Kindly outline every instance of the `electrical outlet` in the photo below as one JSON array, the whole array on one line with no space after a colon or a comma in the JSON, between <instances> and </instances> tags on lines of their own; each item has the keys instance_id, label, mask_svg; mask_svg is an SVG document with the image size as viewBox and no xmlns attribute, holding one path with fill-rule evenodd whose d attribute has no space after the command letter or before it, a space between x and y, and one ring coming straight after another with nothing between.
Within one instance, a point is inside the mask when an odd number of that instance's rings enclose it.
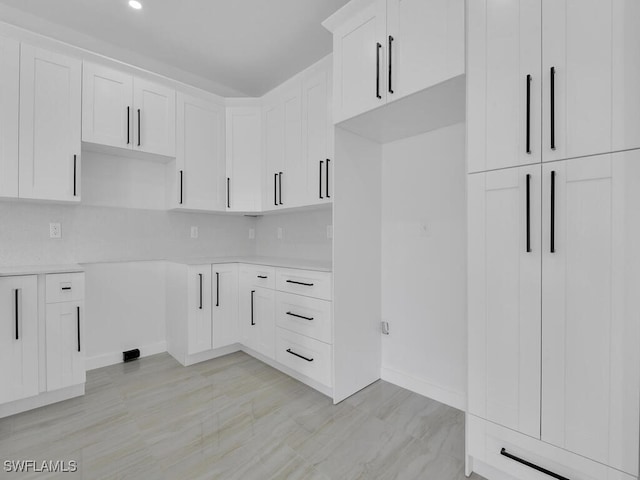
<instances>
[{"instance_id":1,"label":"electrical outlet","mask_svg":"<svg viewBox=\"0 0 640 480\"><path fill-rule=\"evenodd\" d=\"M197 226L191 226L191 238L193 239L197 239L199 234Z\"/></svg>"},{"instance_id":2,"label":"electrical outlet","mask_svg":"<svg viewBox=\"0 0 640 480\"><path fill-rule=\"evenodd\" d=\"M50 232L50 238L60 239L61 237L61 227L60 223L51 223L49 224Z\"/></svg>"},{"instance_id":3,"label":"electrical outlet","mask_svg":"<svg viewBox=\"0 0 640 480\"><path fill-rule=\"evenodd\" d=\"M331 225L327 225L326 230L327 239L332 239L333 237L333 226Z\"/></svg>"},{"instance_id":4,"label":"electrical outlet","mask_svg":"<svg viewBox=\"0 0 640 480\"><path fill-rule=\"evenodd\" d=\"M255 240L255 229L253 228L249 228L249 239L253 240L254 238Z\"/></svg>"},{"instance_id":5,"label":"electrical outlet","mask_svg":"<svg viewBox=\"0 0 640 480\"><path fill-rule=\"evenodd\" d=\"M284 239L283 238L283 231L282 227L278 227L277 230L277 238L280 240Z\"/></svg>"}]
</instances>

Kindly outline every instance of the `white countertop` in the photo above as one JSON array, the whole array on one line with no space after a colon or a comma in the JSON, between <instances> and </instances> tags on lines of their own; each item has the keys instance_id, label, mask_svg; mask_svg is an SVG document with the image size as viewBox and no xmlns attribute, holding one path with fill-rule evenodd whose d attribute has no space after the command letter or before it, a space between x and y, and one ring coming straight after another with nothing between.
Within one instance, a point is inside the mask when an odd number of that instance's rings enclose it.
<instances>
[{"instance_id":1,"label":"white countertop","mask_svg":"<svg viewBox=\"0 0 640 480\"><path fill-rule=\"evenodd\" d=\"M246 257L210 257L191 259L169 259L166 261L188 265L208 264L241 263L286 268L309 270L327 272L332 272L332 263L325 261L317 261L301 259L294 259L271 257L248 256Z\"/></svg>"},{"instance_id":2,"label":"white countertop","mask_svg":"<svg viewBox=\"0 0 640 480\"><path fill-rule=\"evenodd\" d=\"M65 265L42 265L20 266L0 266L0 277L10 276L25 275L48 274L82 272L84 271L83 267L77 264L69 264Z\"/></svg>"}]
</instances>

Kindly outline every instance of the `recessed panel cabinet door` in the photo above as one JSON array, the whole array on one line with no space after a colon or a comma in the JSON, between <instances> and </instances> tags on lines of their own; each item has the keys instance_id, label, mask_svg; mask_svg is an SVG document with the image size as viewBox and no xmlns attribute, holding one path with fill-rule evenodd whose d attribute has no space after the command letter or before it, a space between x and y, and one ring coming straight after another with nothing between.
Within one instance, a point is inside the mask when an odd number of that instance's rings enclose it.
<instances>
[{"instance_id":1,"label":"recessed panel cabinet door","mask_svg":"<svg viewBox=\"0 0 640 480\"><path fill-rule=\"evenodd\" d=\"M212 334L211 275L211 264L198 266L190 266L187 272L188 278L187 282L188 286L188 318L187 353L190 355L212 349Z\"/></svg>"},{"instance_id":2,"label":"recessed panel cabinet door","mask_svg":"<svg viewBox=\"0 0 640 480\"><path fill-rule=\"evenodd\" d=\"M131 149L133 145L131 122L133 114L133 78L130 74L91 63L84 62L83 67L82 141L98 144Z\"/></svg>"},{"instance_id":3,"label":"recessed panel cabinet door","mask_svg":"<svg viewBox=\"0 0 640 480\"><path fill-rule=\"evenodd\" d=\"M83 302L65 302L46 305L46 357L47 391L55 390L84 383L86 377L84 363L84 322L84 307Z\"/></svg>"},{"instance_id":4,"label":"recessed panel cabinet door","mask_svg":"<svg viewBox=\"0 0 640 480\"><path fill-rule=\"evenodd\" d=\"M19 108L19 81L20 49L19 42L11 39L0 37L0 63L2 67L0 71L0 197L18 197L18 130Z\"/></svg>"},{"instance_id":5,"label":"recessed panel cabinet door","mask_svg":"<svg viewBox=\"0 0 640 480\"><path fill-rule=\"evenodd\" d=\"M0 382L2 386L0 390L0 404L32 396L37 395L39 390L38 357L37 276L32 276L0 277Z\"/></svg>"},{"instance_id":6,"label":"recessed panel cabinet door","mask_svg":"<svg viewBox=\"0 0 640 480\"><path fill-rule=\"evenodd\" d=\"M545 161L604 153L640 147L640 28L640 4L634 0L543 0L543 149Z\"/></svg>"},{"instance_id":7,"label":"recessed panel cabinet door","mask_svg":"<svg viewBox=\"0 0 640 480\"><path fill-rule=\"evenodd\" d=\"M300 82L296 82L294 86L286 91L283 96L284 136L284 169L281 194L282 206L289 207L305 205L307 193L307 175L308 165L302 154L302 99Z\"/></svg>"},{"instance_id":8,"label":"recessed panel cabinet door","mask_svg":"<svg viewBox=\"0 0 640 480\"><path fill-rule=\"evenodd\" d=\"M134 102L135 108L133 121L134 125L134 149L144 152L172 157L175 157L176 117L176 94L174 89L139 78L134 78Z\"/></svg>"},{"instance_id":9,"label":"recessed panel cabinet door","mask_svg":"<svg viewBox=\"0 0 640 480\"><path fill-rule=\"evenodd\" d=\"M540 166L529 166L470 175L468 187L469 222L468 226L469 274L469 413L537 438L540 434L540 383L541 313L540 298L541 262L540 211Z\"/></svg>"},{"instance_id":10,"label":"recessed panel cabinet door","mask_svg":"<svg viewBox=\"0 0 640 480\"><path fill-rule=\"evenodd\" d=\"M640 239L640 151L627 152L545 164L543 171L543 304L542 440L636 476L638 472L640 381L639 365L640 325L640 255L637 249Z\"/></svg>"},{"instance_id":11,"label":"recessed panel cabinet door","mask_svg":"<svg viewBox=\"0 0 640 480\"><path fill-rule=\"evenodd\" d=\"M81 109L81 61L69 57L23 44L21 48L20 87L19 197L25 198L67 201L80 201Z\"/></svg>"},{"instance_id":12,"label":"recessed panel cabinet door","mask_svg":"<svg viewBox=\"0 0 640 480\"><path fill-rule=\"evenodd\" d=\"M275 293L273 290L257 287L256 286L254 296L254 328L258 330L256 350L260 353L271 359L275 359Z\"/></svg>"},{"instance_id":13,"label":"recessed panel cabinet door","mask_svg":"<svg viewBox=\"0 0 640 480\"><path fill-rule=\"evenodd\" d=\"M263 202L263 210L273 210L278 208L283 204L282 191L284 170L285 138L284 108L283 104L276 99L271 103L265 105L263 111L264 145L264 155L265 175L264 179L266 188L264 189L265 195Z\"/></svg>"},{"instance_id":14,"label":"recessed panel cabinet door","mask_svg":"<svg viewBox=\"0 0 640 480\"><path fill-rule=\"evenodd\" d=\"M541 0L519 0L515 1L491 0L476 0L468 2L468 23L467 46L468 50L467 81L467 133L468 171L474 172L541 162L541 102L542 80L540 72L541 56Z\"/></svg>"},{"instance_id":15,"label":"recessed panel cabinet door","mask_svg":"<svg viewBox=\"0 0 640 480\"><path fill-rule=\"evenodd\" d=\"M233 344L240 341L240 334L238 316L238 268L237 264L231 264L227 265L212 265L212 289L213 348L217 348Z\"/></svg>"}]
</instances>

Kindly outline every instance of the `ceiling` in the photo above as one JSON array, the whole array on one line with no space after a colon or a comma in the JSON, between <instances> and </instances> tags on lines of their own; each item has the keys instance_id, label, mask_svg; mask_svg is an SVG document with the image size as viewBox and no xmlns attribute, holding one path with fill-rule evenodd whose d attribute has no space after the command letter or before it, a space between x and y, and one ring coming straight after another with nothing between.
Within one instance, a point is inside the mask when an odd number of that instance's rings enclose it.
<instances>
[{"instance_id":1,"label":"ceiling","mask_svg":"<svg viewBox=\"0 0 640 480\"><path fill-rule=\"evenodd\" d=\"M319 24L349 0L141 0L143 10L136 11L129 7L127 0L0 0L0 18L8 22L152 70L201 87L206 86L222 95L233 94L259 96L329 53L332 47L331 35Z\"/></svg>"}]
</instances>

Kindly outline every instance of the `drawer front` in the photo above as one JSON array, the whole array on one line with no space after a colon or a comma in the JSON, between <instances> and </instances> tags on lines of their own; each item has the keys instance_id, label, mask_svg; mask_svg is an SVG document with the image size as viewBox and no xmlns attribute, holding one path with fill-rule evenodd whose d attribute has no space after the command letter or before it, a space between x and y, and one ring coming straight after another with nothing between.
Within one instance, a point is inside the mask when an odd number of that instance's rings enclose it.
<instances>
[{"instance_id":1,"label":"drawer front","mask_svg":"<svg viewBox=\"0 0 640 480\"><path fill-rule=\"evenodd\" d=\"M54 303L79 301L84 299L84 273L81 272L77 273L53 274L46 275L46 303Z\"/></svg>"},{"instance_id":2,"label":"drawer front","mask_svg":"<svg viewBox=\"0 0 640 480\"><path fill-rule=\"evenodd\" d=\"M242 264L239 269L240 274L245 280L249 286L262 287L262 288L275 289L275 268L273 267L256 265Z\"/></svg>"},{"instance_id":3,"label":"drawer front","mask_svg":"<svg viewBox=\"0 0 640 480\"><path fill-rule=\"evenodd\" d=\"M278 326L329 344L333 343L332 340L332 325L331 302L326 300L317 299L284 292L276 292L276 320Z\"/></svg>"},{"instance_id":4,"label":"drawer front","mask_svg":"<svg viewBox=\"0 0 640 480\"><path fill-rule=\"evenodd\" d=\"M522 460L572 480L636 480L636 477L627 474L525 435L492 423L467 413L467 454L484 463L519 480L535 480L552 477L541 473L535 469L517 460ZM474 471L481 475L485 473L480 466L474 467Z\"/></svg>"},{"instance_id":5,"label":"drawer front","mask_svg":"<svg viewBox=\"0 0 640 480\"><path fill-rule=\"evenodd\" d=\"M326 386L332 387L332 346L319 341L287 330L282 328L277 328L276 349L276 360L280 363Z\"/></svg>"},{"instance_id":6,"label":"drawer front","mask_svg":"<svg viewBox=\"0 0 640 480\"><path fill-rule=\"evenodd\" d=\"M292 269L276 269L276 290L322 299L327 300L332 300L331 273Z\"/></svg>"}]
</instances>

